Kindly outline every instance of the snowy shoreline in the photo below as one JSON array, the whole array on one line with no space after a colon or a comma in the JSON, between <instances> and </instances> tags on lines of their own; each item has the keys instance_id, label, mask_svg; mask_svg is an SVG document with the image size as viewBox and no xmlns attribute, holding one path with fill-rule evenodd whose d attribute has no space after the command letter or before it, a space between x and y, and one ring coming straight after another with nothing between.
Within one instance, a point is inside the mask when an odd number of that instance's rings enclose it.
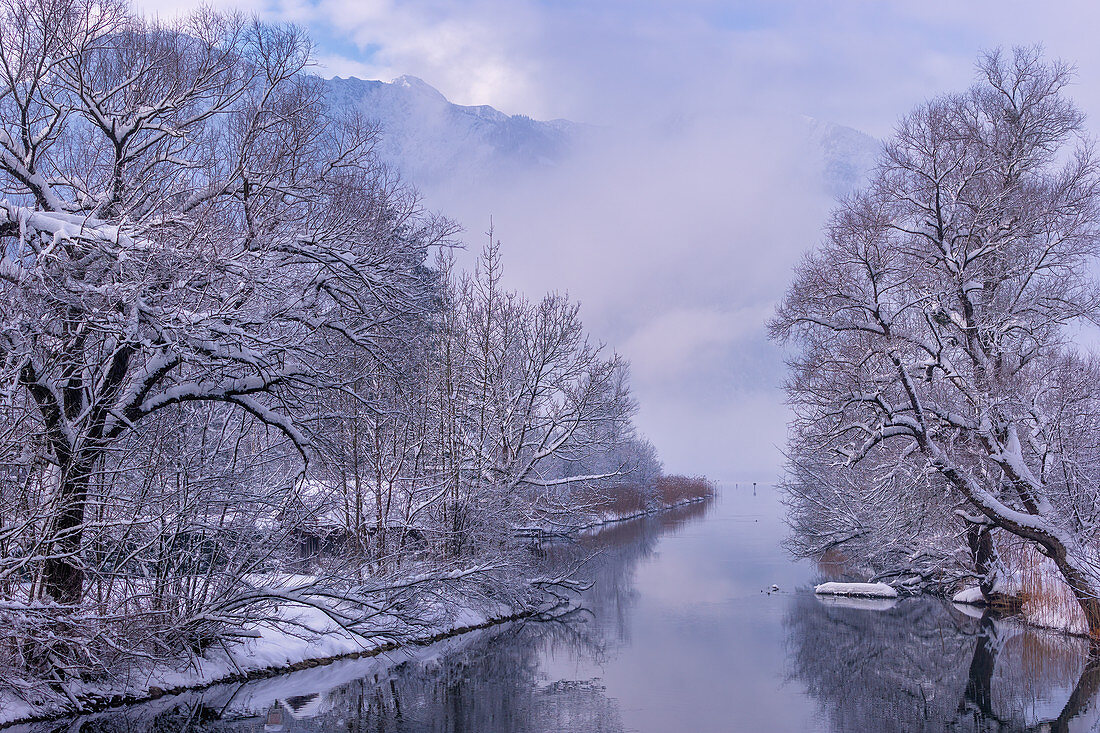
<instances>
[{"instance_id":1,"label":"snowy shoreline","mask_svg":"<svg viewBox=\"0 0 1100 733\"><path fill-rule=\"evenodd\" d=\"M0 730L16 725L54 720L147 702L169 696L203 691L218 685L254 681L305 669L329 665L339 661L370 657L401 649L426 646L474 631L555 612L563 609L569 604L554 602L520 610L502 607L495 613L486 613L470 608L459 609L452 624L434 629L431 633L397 642L384 641L336 628L320 628L308 639L272 631L265 632L263 639L250 641L240 655L189 660L185 671L162 668L148 671L143 682L101 687L90 685L76 696L76 704L59 694L56 699L33 705L13 696L0 694ZM579 532L597 530L602 527L658 514L713 498L704 495L624 516L611 517L574 529Z\"/></svg>"},{"instance_id":2,"label":"snowy shoreline","mask_svg":"<svg viewBox=\"0 0 1100 733\"><path fill-rule=\"evenodd\" d=\"M1025 600L1017 612L1005 612L983 595L979 587L967 587L953 594L947 591L920 594L949 601L958 611L977 617L991 610L995 619L1012 620L1029 627L1073 637L1090 638L1087 627L1074 608L1033 607ZM881 600L895 602L901 597L896 589L884 583L864 583L826 582L813 586L813 592L819 601L835 605L848 599L859 600ZM870 610L886 610L893 607L892 603L881 607L861 606Z\"/></svg>"},{"instance_id":3,"label":"snowy shoreline","mask_svg":"<svg viewBox=\"0 0 1100 733\"><path fill-rule=\"evenodd\" d=\"M482 615L471 609L465 609L457 615L455 624L422 636L400 641L377 642L367 637L345 632L324 634L308 641L299 639L297 654L277 663L266 663L272 658L261 654L232 660L230 667L220 663L225 660L192 660L191 666L199 669L188 672L150 672L144 685L132 686L124 691L98 693L91 691L77 699L78 705L56 701L36 706L8 697L0 697L0 731L16 725L56 720L71 716L94 713L151 701L170 696L203 691L218 685L256 681L306 669L330 665L340 661L371 657L405 648L422 647L471 632L558 611L568 605L559 602L498 615ZM166 681L175 677L176 684Z\"/></svg>"},{"instance_id":4,"label":"snowy shoreline","mask_svg":"<svg viewBox=\"0 0 1100 733\"><path fill-rule=\"evenodd\" d=\"M1033 604L1024 599L1019 612L1004 616L1016 619L1031 627L1055 632L1074 637L1089 638L1090 636L1087 625L1076 607L1063 605L1055 606L1049 604ZM954 594L950 599L954 605L980 609L987 609L991 604L978 587L968 587Z\"/></svg>"},{"instance_id":5,"label":"snowy shoreline","mask_svg":"<svg viewBox=\"0 0 1100 733\"><path fill-rule=\"evenodd\" d=\"M714 498L714 494L705 496L694 497L623 515L610 514L588 524L560 527L555 527L547 525L536 525L513 528L513 532L520 536L536 539L547 539L569 537L598 530L608 526L663 513L679 508L704 502Z\"/></svg>"}]
</instances>

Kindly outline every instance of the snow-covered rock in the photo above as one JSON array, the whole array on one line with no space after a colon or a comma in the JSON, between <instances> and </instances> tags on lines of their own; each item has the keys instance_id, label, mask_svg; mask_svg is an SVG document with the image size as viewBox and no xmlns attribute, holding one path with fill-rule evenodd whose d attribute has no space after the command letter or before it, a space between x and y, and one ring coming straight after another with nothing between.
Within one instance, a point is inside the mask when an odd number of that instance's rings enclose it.
<instances>
[{"instance_id":1,"label":"snow-covered rock","mask_svg":"<svg viewBox=\"0 0 1100 733\"><path fill-rule=\"evenodd\" d=\"M815 594L823 595L852 596L870 598L898 598L898 593L894 588L884 583L854 583L826 582L815 587Z\"/></svg>"},{"instance_id":2,"label":"snow-covered rock","mask_svg":"<svg viewBox=\"0 0 1100 733\"><path fill-rule=\"evenodd\" d=\"M952 603L974 605L987 605L987 600L979 587L971 587L961 590L952 597Z\"/></svg>"}]
</instances>

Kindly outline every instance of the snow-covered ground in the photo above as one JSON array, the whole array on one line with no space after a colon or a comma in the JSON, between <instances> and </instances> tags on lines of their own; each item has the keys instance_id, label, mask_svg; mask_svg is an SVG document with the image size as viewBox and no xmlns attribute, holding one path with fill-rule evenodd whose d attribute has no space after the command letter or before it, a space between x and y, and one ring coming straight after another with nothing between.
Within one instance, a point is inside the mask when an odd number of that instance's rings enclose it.
<instances>
[{"instance_id":1,"label":"snow-covered ground","mask_svg":"<svg viewBox=\"0 0 1100 733\"><path fill-rule=\"evenodd\" d=\"M479 629L424 645L407 644L393 650L358 658L344 657L327 664L256 679L242 685L238 682L217 683L201 689L163 695L140 706L143 714L132 721L130 730L136 730L142 721L151 721L159 714L191 699L201 699L204 705L218 709L224 718L265 716L275 709L281 709L286 716L294 720L308 719L324 714L338 704L330 692L356 680L386 675L409 664L429 668L444 659L484 642L485 634L495 633L488 629ZM118 713L116 709L88 714L73 722L72 729L95 728L98 720L108 720ZM20 731L18 724L13 731ZM507 628L507 623L498 628Z\"/></svg>"},{"instance_id":2,"label":"snow-covered ground","mask_svg":"<svg viewBox=\"0 0 1100 733\"><path fill-rule=\"evenodd\" d=\"M341 658L369 656L397 648L390 636L362 635L341 627L321 608L299 605L288 605L280 610L280 620L258 623L247 629L254 637L208 651L204 656L181 661L178 665L156 664L107 681L81 684L71 683L65 688L69 699L59 694L55 698L26 701L7 693L0 693L0 725L26 720L97 709L109 703L127 703L231 681L268 676L289 670L324 664ZM440 602L450 609L446 620L405 637L401 646L424 644L458 633L515 619L539 609L518 609L503 605L480 610L460 605L456 598Z\"/></svg>"},{"instance_id":3,"label":"snow-covered ground","mask_svg":"<svg viewBox=\"0 0 1100 733\"><path fill-rule=\"evenodd\" d=\"M0 690L0 726L20 721L97 710L109 704L129 703L206 687L220 683L275 675L283 672L420 645L460 633L489 626L545 610L559 600L549 599L543 606L519 608L500 603L490 608L466 606L460 597L436 599L440 612L431 614L439 622L414 629L401 620L380 616L372 626L379 633L363 634L341 626L337 619L346 616L336 607L329 614L321 604L309 605L293 602L296 593L316 581L313 577L282 574L277 577L246 577L252 584L285 590L288 601L277 610L274 620L258 622L242 630L252 637L210 649L204 656L178 660L177 664L159 663L130 671L112 679L86 683L67 683L64 693L28 701ZM627 515L609 514L580 529L591 532L602 526L707 500L708 496L683 500Z\"/></svg>"}]
</instances>

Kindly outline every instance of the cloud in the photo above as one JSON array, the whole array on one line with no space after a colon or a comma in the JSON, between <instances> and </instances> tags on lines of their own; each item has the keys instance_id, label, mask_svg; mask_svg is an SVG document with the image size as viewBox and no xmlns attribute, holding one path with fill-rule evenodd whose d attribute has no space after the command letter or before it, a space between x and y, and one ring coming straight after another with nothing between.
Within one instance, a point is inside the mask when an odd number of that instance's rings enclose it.
<instances>
[{"instance_id":1,"label":"cloud","mask_svg":"<svg viewBox=\"0 0 1100 733\"><path fill-rule=\"evenodd\" d=\"M594 143L557 167L479 185L428 191L430 201L468 225L471 250L479 249L489 214L493 214L497 235L504 243L505 282L533 296L548 290L566 291L582 303L582 318L595 335L632 360L634 389L640 405L637 425L657 446L671 471L704 472L729 478L773 478L782 459L775 446L784 442L786 418L778 388L782 367L780 353L766 340L763 325L802 251L816 242L830 201L823 191L820 150L813 149L801 118L778 115L734 117L724 111L685 111L644 125L596 131ZM751 449L743 452L728 442L731 436L741 435Z\"/></svg>"},{"instance_id":2,"label":"cloud","mask_svg":"<svg viewBox=\"0 0 1100 733\"><path fill-rule=\"evenodd\" d=\"M378 66L344 56L328 54L321 54L316 59L319 73L323 74L326 78L339 77L356 77L362 79L371 79L382 78L387 81L393 78L379 72Z\"/></svg>"},{"instance_id":3,"label":"cloud","mask_svg":"<svg viewBox=\"0 0 1100 733\"><path fill-rule=\"evenodd\" d=\"M303 22L341 49L322 49L322 68L333 76L353 67L368 78L388 79L405 74L421 76L442 90L453 101L466 104L492 103L503 108L535 114L544 111L538 101L542 93L532 78L536 59L521 52L534 44L530 36L538 32L539 14L526 2L507 3L486 1L457 3L432 1L394 2L390 0L283 0L278 7L270 1L264 14Z\"/></svg>"},{"instance_id":4,"label":"cloud","mask_svg":"<svg viewBox=\"0 0 1100 733\"><path fill-rule=\"evenodd\" d=\"M621 346L622 353L631 359L634 366L632 373L635 383L658 383L694 377L714 360L724 358L729 349L739 347L751 347L748 339L760 337L764 320L770 315L770 307L751 306L731 311L703 308L674 308L640 324L638 329Z\"/></svg>"},{"instance_id":5,"label":"cloud","mask_svg":"<svg viewBox=\"0 0 1100 733\"><path fill-rule=\"evenodd\" d=\"M897 116L925 96L968 83L977 50L1003 44L1044 42L1051 52L1077 61L1088 78L1100 77L1100 51L1093 33L1100 9L1084 0L1042 6L1017 0L969 2L878 3L869 0L732 3L715 0L554 0L214 0L215 7L238 7L266 18L306 24L322 42L321 53L330 69L355 67L383 79L407 73L423 77L460 104L484 104L541 117L566 117L605 124L657 113L666 105L708 105L795 111L849 124L881 136L888 132ZM167 17L200 6L199 0L137 0L137 8ZM1100 111L1100 91L1088 90L1086 107Z\"/></svg>"}]
</instances>

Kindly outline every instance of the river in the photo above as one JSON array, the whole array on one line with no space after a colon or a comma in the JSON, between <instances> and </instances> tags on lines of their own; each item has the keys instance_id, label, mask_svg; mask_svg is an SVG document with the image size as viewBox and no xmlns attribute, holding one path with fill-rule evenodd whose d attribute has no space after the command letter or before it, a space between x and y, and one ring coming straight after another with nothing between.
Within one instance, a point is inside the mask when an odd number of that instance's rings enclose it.
<instances>
[{"instance_id":1,"label":"river","mask_svg":"<svg viewBox=\"0 0 1100 733\"><path fill-rule=\"evenodd\" d=\"M1096 698L1100 669L1087 664L1082 640L1027 629L1012 621L994 621L934 598L910 598L895 602L821 602L810 589L821 572L811 563L793 560L780 547L787 530L774 488L728 485L714 501L608 527L571 545L545 548L548 563L590 558L580 573L594 584L579 599L584 609L556 621L513 623L456 637L436 645L320 667L241 685L226 685L69 721L33 726L32 731L326 731L478 733L482 732L619 731L1059 731L1100 729Z\"/></svg>"}]
</instances>

